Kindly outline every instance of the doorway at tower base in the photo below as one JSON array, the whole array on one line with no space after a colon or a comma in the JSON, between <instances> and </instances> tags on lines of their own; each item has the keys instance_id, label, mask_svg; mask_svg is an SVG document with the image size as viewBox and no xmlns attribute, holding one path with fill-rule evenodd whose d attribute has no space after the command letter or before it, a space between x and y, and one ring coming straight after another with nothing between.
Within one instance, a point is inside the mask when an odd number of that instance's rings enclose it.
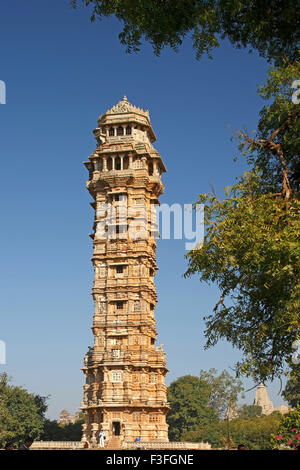
<instances>
[{"instance_id":1,"label":"doorway at tower base","mask_svg":"<svg viewBox=\"0 0 300 470\"><path fill-rule=\"evenodd\" d=\"M116 420L109 423L104 423L100 425L94 423L90 426L83 425L82 443L88 441L97 446L99 443L99 438L100 430L104 432L106 437L105 444L107 444L112 440L117 440L122 443L134 444L137 442L168 443L168 425L162 425L159 427L154 425L146 427L139 426L125 427L124 423L120 420Z\"/></svg>"},{"instance_id":2,"label":"doorway at tower base","mask_svg":"<svg viewBox=\"0 0 300 470\"><path fill-rule=\"evenodd\" d=\"M95 445L99 444L101 432L104 432L106 445L112 439L116 441L136 443L136 441L147 442L168 442L168 425L166 422L166 410L157 409L149 410L136 408L132 411L131 409L122 410L117 408L103 411L94 409L84 410L86 420L82 427L82 441L88 441Z\"/></svg>"}]
</instances>

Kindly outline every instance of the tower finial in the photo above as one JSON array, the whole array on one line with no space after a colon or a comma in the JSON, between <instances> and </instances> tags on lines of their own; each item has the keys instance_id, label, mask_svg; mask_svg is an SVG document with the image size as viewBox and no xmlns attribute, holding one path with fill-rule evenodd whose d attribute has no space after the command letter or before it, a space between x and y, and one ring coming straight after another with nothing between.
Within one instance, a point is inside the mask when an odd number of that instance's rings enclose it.
<instances>
[{"instance_id":1,"label":"tower finial","mask_svg":"<svg viewBox=\"0 0 300 470\"><path fill-rule=\"evenodd\" d=\"M125 95L124 94L123 101L127 101L127 96Z\"/></svg>"}]
</instances>

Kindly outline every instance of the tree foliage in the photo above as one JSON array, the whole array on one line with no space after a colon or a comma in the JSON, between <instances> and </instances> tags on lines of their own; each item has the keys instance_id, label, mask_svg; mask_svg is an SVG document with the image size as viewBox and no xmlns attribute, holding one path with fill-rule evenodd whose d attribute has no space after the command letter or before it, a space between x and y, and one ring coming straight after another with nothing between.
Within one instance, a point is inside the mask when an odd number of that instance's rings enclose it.
<instances>
[{"instance_id":1,"label":"tree foliage","mask_svg":"<svg viewBox=\"0 0 300 470\"><path fill-rule=\"evenodd\" d=\"M246 374L259 382L282 374L285 360L290 362L292 351L291 346L298 334L300 326L300 232L299 167L300 105L293 102L291 85L296 78L300 78L300 61L294 63L286 62L284 66L271 69L267 83L260 90L260 94L270 102L262 110L256 136L251 136L245 131L237 131L240 151L247 159L250 168L233 186L225 189L225 199L219 200L215 194L201 194L197 203L205 204L205 223L207 228L203 246L188 253L189 265L186 276L198 273L201 281L216 282L222 294L210 315L206 319L206 348L215 345L219 339L225 338L242 351L243 355L242 361L236 364L237 374Z\"/></svg>"},{"instance_id":2,"label":"tree foliage","mask_svg":"<svg viewBox=\"0 0 300 470\"><path fill-rule=\"evenodd\" d=\"M300 405L300 372L299 365L295 366L293 366L289 374L287 382L284 390L282 394L284 398L288 403L290 407L295 408Z\"/></svg>"},{"instance_id":3,"label":"tree foliage","mask_svg":"<svg viewBox=\"0 0 300 470\"><path fill-rule=\"evenodd\" d=\"M244 444L247 450L271 450L274 446L272 439L272 435L276 433L283 417L278 413L274 413L268 416L256 417L249 419L234 419L229 422L230 448L236 448L240 444ZM185 440L193 442L209 442L213 448L227 448L228 432L228 423L224 421L220 421L209 426L185 433Z\"/></svg>"},{"instance_id":4,"label":"tree foliage","mask_svg":"<svg viewBox=\"0 0 300 470\"><path fill-rule=\"evenodd\" d=\"M81 439L82 433L82 425L84 422L84 414L80 413L77 422L62 426L54 420L48 420L45 416L48 407L47 402L48 397L43 397L39 395L31 394L22 387L11 385L6 373L0 374L0 449L8 441L12 441L17 448L23 442L27 435L35 439L40 439L46 441L52 440L57 441L77 441Z\"/></svg>"},{"instance_id":5,"label":"tree foliage","mask_svg":"<svg viewBox=\"0 0 300 470\"><path fill-rule=\"evenodd\" d=\"M21 387L10 385L7 375L4 373L0 375L0 447L4 445L7 440L12 441L17 445L21 444L27 435L35 439L41 435L43 430L43 418L45 398L31 394Z\"/></svg>"},{"instance_id":6,"label":"tree foliage","mask_svg":"<svg viewBox=\"0 0 300 470\"><path fill-rule=\"evenodd\" d=\"M285 415L277 429L275 434L272 435L271 441L274 448L288 447L292 449L300 445L300 405L294 410L290 411L289 413Z\"/></svg>"},{"instance_id":7,"label":"tree foliage","mask_svg":"<svg viewBox=\"0 0 300 470\"><path fill-rule=\"evenodd\" d=\"M84 416L81 412L79 418L74 423L70 423L63 426L58 424L56 420L52 420L46 419L44 422L44 430L42 435L40 439L44 441L80 441L82 436L82 425L84 422Z\"/></svg>"},{"instance_id":8,"label":"tree foliage","mask_svg":"<svg viewBox=\"0 0 300 470\"><path fill-rule=\"evenodd\" d=\"M280 193L288 200L292 191L293 195L299 194L300 184L300 161L299 157L300 147L300 82L294 84L300 77L300 52L293 63L285 59L279 67L271 66L266 83L258 89L258 93L267 103L260 112L260 118L256 135L252 138L244 131L238 131L241 153L246 156L249 164L253 168L258 167L262 173L262 179L265 185L264 192L273 194Z\"/></svg>"},{"instance_id":9,"label":"tree foliage","mask_svg":"<svg viewBox=\"0 0 300 470\"><path fill-rule=\"evenodd\" d=\"M262 414L262 407L257 405L247 405L245 404L241 406L239 410L239 418L242 419L251 419L256 417L260 417Z\"/></svg>"},{"instance_id":10,"label":"tree foliage","mask_svg":"<svg viewBox=\"0 0 300 470\"><path fill-rule=\"evenodd\" d=\"M238 48L247 47L258 50L259 54L269 59L274 58L281 58L284 54L293 59L295 55L300 38L300 12L299 5L293 0L278 0L270 2L266 0L229 0L134 0L70 0L73 7L83 3L92 7L91 21L113 15L123 22L123 30L119 35L119 39L127 48L127 52L136 51L140 49L142 37L149 41L157 56L166 45L177 50L186 36L191 34L198 59L206 52L210 58L212 49L219 46L221 40L225 38Z\"/></svg>"},{"instance_id":11,"label":"tree foliage","mask_svg":"<svg viewBox=\"0 0 300 470\"><path fill-rule=\"evenodd\" d=\"M167 396L170 403L170 410L167 416L167 421L169 425L169 439L173 441L177 441L184 440L185 433L203 426L211 426L213 422L218 422L219 418L224 413L224 402L227 407L236 400L238 394L241 389L241 384L232 377L227 372L222 372L220 376L216 376L216 371L213 369L207 372L201 371L199 377L189 375L183 376L171 383L168 389ZM222 394L224 398L223 404L222 401Z\"/></svg>"},{"instance_id":12,"label":"tree foliage","mask_svg":"<svg viewBox=\"0 0 300 470\"><path fill-rule=\"evenodd\" d=\"M213 408L216 412L219 419L224 419L225 415L228 410L236 405L239 393L242 392L243 389L241 381L231 376L226 370L222 371L220 375L216 375L217 373L216 369L211 369L208 371L200 370L200 380L208 384L210 389L209 396L209 406Z\"/></svg>"},{"instance_id":13,"label":"tree foliage","mask_svg":"<svg viewBox=\"0 0 300 470\"><path fill-rule=\"evenodd\" d=\"M167 397L171 407L166 419L169 426L169 439L172 441L180 441L185 431L195 429L200 425L209 424L217 420L217 413L209 405L209 400L210 388L208 384L196 377L188 375L180 378L170 384L167 393Z\"/></svg>"}]
</instances>

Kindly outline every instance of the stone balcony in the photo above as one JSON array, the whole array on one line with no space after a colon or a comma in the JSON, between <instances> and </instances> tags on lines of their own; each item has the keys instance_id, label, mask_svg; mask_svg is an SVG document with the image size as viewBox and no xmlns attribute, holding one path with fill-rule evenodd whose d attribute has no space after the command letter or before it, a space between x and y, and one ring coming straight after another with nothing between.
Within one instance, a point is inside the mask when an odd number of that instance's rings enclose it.
<instances>
[{"instance_id":1,"label":"stone balcony","mask_svg":"<svg viewBox=\"0 0 300 470\"><path fill-rule=\"evenodd\" d=\"M104 328L117 328L115 327L126 329L129 327L146 326L146 325L153 329L154 335L156 331L155 323L155 319L147 315L147 319L133 319L129 317L121 320L117 318L117 319L113 316L110 318L102 318L98 314L94 319L93 327Z\"/></svg>"},{"instance_id":2,"label":"stone balcony","mask_svg":"<svg viewBox=\"0 0 300 470\"><path fill-rule=\"evenodd\" d=\"M87 365L89 366L97 364L98 365L109 365L107 364L118 365L130 364L138 366L166 367L166 356L164 351L147 351L139 350L135 351L134 350L121 352L117 358L114 353L110 351L102 352L94 351L88 356Z\"/></svg>"},{"instance_id":3,"label":"stone balcony","mask_svg":"<svg viewBox=\"0 0 300 470\"><path fill-rule=\"evenodd\" d=\"M123 239L118 237L114 237L110 239L107 237L99 238L101 237L95 237L95 234L90 234L91 237L94 238L95 242L105 244L105 250L98 253L96 246L93 258L94 260L97 256L97 254L101 255L101 259L103 258L103 254L109 255L112 254L116 254L119 256L121 252L127 255L125 256L129 256L133 253L136 257L138 254L149 253L152 255L155 260L156 256L156 251L157 243L154 237L149 236L147 239L139 239L133 240ZM128 243L129 240L132 243Z\"/></svg>"},{"instance_id":4,"label":"stone balcony","mask_svg":"<svg viewBox=\"0 0 300 470\"><path fill-rule=\"evenodd\" d=\"M159 398L155 399L155 398L150 399L146 396L141 396L133 397L125 394L117 396L107 394L106 396L101 399L87 400L80 402L80 409L84 409L92 407L94 408L99 407L103 407L118 406L126 404L134 406L149 406L152 408L169 407L169 403L165 400Z\"/></svg>"}]
</instances>

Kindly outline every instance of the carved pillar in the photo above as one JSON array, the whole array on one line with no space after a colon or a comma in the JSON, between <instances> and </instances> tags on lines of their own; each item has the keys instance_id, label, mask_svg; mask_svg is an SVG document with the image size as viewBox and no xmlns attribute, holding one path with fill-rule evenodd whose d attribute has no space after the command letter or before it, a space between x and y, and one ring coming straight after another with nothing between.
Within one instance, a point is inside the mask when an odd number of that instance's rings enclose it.
<instances>
[{"instance_id":1,"label":"carved pillar","mask_svg":"<svg viewBox=\"0 0 300 470\"><path fill-rule=\"evenodd\" d=\"M87 424L85 423L83 424L82 425L82 436L81 441L83 442L87 442Z\"/></svg>"},{"instance_id":2,"label":"carved pillar","mask_svg":"<svg viewBox=\"0 0 300 470\"><path fill-rule=\"evenodd\" d=\"M103 171L107 171L107 156L104 156L102 157L103 161Z\"/></svg>"},{"instance_id":3,"label":"carved pillar","mask_svg":"<svg viewBox=\"0 0 300 470\"><path fill-rule=\"evenodd\" d=\"M145 169L147 169L147 158L144 156L141 157L142 167Z\"/></svg>"},{"instance_id":4,"label":"carved pillar","mask_svg":"<svg viewBox=\"0 0 300 470\"><path fill-rule=\"evenodd\" d=\"M98 441L99 427L99 425L97 421L97 414L96 409L93 409L92 411L92 415L91 434L91 442L93 446L96 446Z\"/></svg>"},{"instance_id":5,"label":"carved pillar","mask_svg":"<svg viewBox=\"0 0 300 470\"><path fill-rule=\"evenodd\" d=\"M132 169L133 159L133 153L129 153L129 169Z\"/></svg>"}]
</instances>

